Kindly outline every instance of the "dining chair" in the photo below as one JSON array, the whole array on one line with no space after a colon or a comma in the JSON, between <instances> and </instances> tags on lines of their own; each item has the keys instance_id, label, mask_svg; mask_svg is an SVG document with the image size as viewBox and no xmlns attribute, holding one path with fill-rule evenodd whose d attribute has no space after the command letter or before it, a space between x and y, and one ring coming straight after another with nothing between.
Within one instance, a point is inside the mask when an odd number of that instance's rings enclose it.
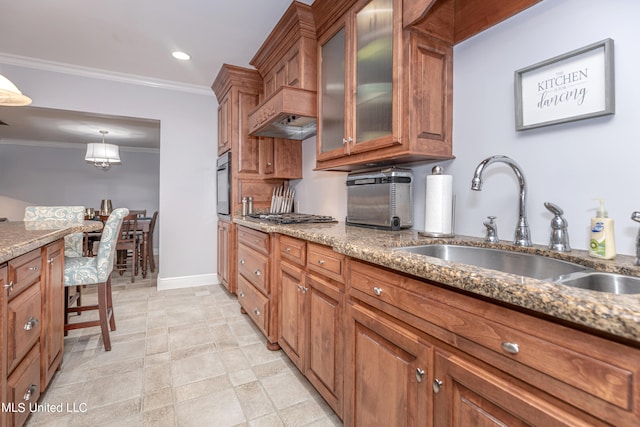
<instances>
[{"instance_id":1,"label":"dining chair","mask_svg":"<svg viewBox=\"0 0 640 427\"><path fill-rule=\"evenodd\" d=\"M138 252L139 246L137 232L138 226L137 219L137 215L129 213L123 220L116 246L117 255L115 268L122 276L127 269L131 268L131 282L135 282L135 277L138 273Z\"/></svg>"},{"instance_id":2,"label":"dining chair","mask_svg":"<svg viewBox=\"0 0 640 427\"><path fill-rule=\"evenodd\" d=\"M155 262L153 250L153 237L155 228L159 214L159 212L155 211L152 217L149 225L149 229L148 233L146 243L146 248L142 248L142 245L145 244L141 238L140 241L140 254L146 254L147 259L141 259L142 263L148 265L151 272L155 272Z\"/></svg>"},{"instance_id":3,"label":"dining chair","mask_svg":"<svg viewBox=\"0 0 640 427\"><path fill-rule=\"evenodd\" d=\"M142 218L146 217L147 212L146 209L144 210L129 210L130 215L131 214L135 214L138 218Z\"/></svg>"},{"instance_id":4,"label":"dining chair","mask_svg":"<svg viewBox=\"0 0 640 427\"><path fill-rule=\"evenodd\" d=\"M118 237L124 218L128 213L127 208L118 208L111 213L104 226L96 257L65 257L64 276L65 289L72 286L97 286L98 304L72 307L73 302L65 298L65 333L70 330L89 327L100 326L105 351L111 351L111 345L109 332L116 329L111 288L111 276L114 266L114 259ZM68 318L68 313L88 311L91 310L98 310L98 320L69 323Z\"/></svg>"}]
</instances>

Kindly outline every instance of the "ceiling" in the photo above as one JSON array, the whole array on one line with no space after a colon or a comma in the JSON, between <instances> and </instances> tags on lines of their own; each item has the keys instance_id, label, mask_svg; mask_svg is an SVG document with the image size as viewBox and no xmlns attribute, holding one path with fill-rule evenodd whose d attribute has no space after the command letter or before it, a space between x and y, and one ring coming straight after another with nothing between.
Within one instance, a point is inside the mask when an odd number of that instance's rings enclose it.
<instances>
[{"instance_id":1,"label":"ceiling","mask_svg":"<svg viewBox=\"0 0 640 427\"><path fill-rule=\"evenodd\" d=\"M3 63L35 68L60 67L74 73L91 71L107 78L119 78L199 93L213 94L210 87L223 62L246 67L292 0L113 0L100 2L81 0L32 0L28 1L0 0L0 74ZM123 146L145 149L159 149L159 122L146 119L99 115L82 112L64 111L30 106L26 107L0 107L0 127L0 141L13 140L37 143L87 144L95 133L94 143L102 138L94 129L106 129L114 139L122 133L136 136L123 142ZM191 55L191 61L179 61L170 56L173 50L181 50ZM37 95L23 90L27 96L36 99ZM309 5L312 0L301 0Z\"/></svg>"}]
</instances>

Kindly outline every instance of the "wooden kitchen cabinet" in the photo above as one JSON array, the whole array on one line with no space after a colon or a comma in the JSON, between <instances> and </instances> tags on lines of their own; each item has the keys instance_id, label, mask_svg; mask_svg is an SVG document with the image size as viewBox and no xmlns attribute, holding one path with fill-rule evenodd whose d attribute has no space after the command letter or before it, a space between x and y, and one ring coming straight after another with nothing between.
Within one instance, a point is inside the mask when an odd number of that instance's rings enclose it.
<instances>
[{"instance_id":1,"label":"wooden kitchen cabinet","mask_svg":"<svg viewBox=\"0 0 640 427\"><path fill-rule=\"evenodd\" d=\"M42 284L43 317L44 323L41 340L41 379L42 389L46 388L62 361L64 341L64 251L64 243L62 239L43 247L42 267L43 275Z\"/></svg>"},{"instance_id":2,"label":"wooden kitchen cabinet","mask_svg":"<svg viewBox=\"0 0 640 427\"><path fill-rule=\"evenodd\" d=\"M231 216L241 213L242 197L253 197L255 209L269 209L273 187L282 185L287 179L297 179L302 177L302 161L301 146L299 142L295 145L282 140L258 137L249 135L248 113L258 105L263 93L263 80L256 70L225 64L220 70L212 86L219 103L218 116L218 153L231 151Z\"/></svg>"},{"instance_id":3,"label":"wooden kitchen cabinet","mask_svg":"<svg viewBox=\"0 0 640 427\"><path fill-rule=\"evenodd\" d=\"M267 339L267 348L271 350L278 350L277 310L277 298L272 289L272 279L271 275L274 268L271 264L271 239L269 234L242 226L237 226L237 289L238 301L242 308L242 312L248 315L260 329Z\"/></svg>"},{"instance_id":4,"label":"wooden kitchen cabinet","mask_svg":"<svg viewBox=\"0 0 640 427\"><path fill-rule=\"evenodd\" d=\"M344 334L342 329L344 298L344 272L345 256L336 253L329 247L306 242L287 236L279 235L280 273L278 277L279 313L279 343L283 350L329 404L339 417L343 416Z\"/></svg>"},{"instance_id":5,"label":"wooden kitchen cabinet","mask_svg":"<svg viewBox=\"0 0 640 427\"><path fill-rule=\"evenodd\" d=\"M235 273L235 264L236 252L235 247L236 243L235 236L236 225L230 221L218 218L217 227L217 275L221 283L230 293L235 294L237 289Z\"/></svg>"},{"instance_id":6,"label":"wooden kitchen cabinet","mask_svg":"<svg viewBox=\"0 0 640 427\"><path fill-rule=\"evenodd\" d=\"M435 361L424 369L429 383L435 386L433 395L426 403L432 406L433 426L466 426L470 420L491 425L490 420L500 420L506 425L596 425L634 426L640 424L640 384L637 380L640 370L640 349L456 292L439 285L352 259L347 294L350 300L349 307L370 306L376 320L385 320L403 325L432 346L435 352ZM355 350L350 349L346 391L351 397L355 390L353 385ZM370 411L377 406L367 401L381 398L374 393L374 397L362 395ZM345 411L345 421L353 416L349 411L357 411L353 403ZM358 345L349 337L348 348ZM376 364L361 369L374 369ZM354 322L352 313L349 322Z\"/></svg>"},{"instance_id":7,"label":"wooden kitchen cabinet","mask_svg":"<svg viewBox=\"0 0 640 427\"><path fill-rule=\"evenodd\" d=\"M533 426L539 425L548 426L583 427L598 425L598 421L591 419L581 419L556 407L537 395L523 388L511 381L507 381L479 367L477 362L473 362L462 356L438 350L435 355L434 380L434 414L434 426L466 427L472 425Z\"/></svg>"},{"instance_id":8,"label":"wooden kitchen cabinet","mask_svg":"<svg viewBox=\"0 0 640 427\"><path fill-rule=\"evenodd\" d=\"M284 261L280 263L279 286L278 294L279 298L278 313L279 317L278 330L279 335L278 339L278 343L283 350L300 371L304 372L304 368L303 363L304 359L305 327L305 300L308 290L305 273L301 268Z\"/></svg>"},{"instance_id":9,"label":"wooden kitchen cabinet","mask_svg":"<svg viewBox=\"0 0 640 427\"><path fill-rule=\"evenodd\" d=\"M408 27L403 26L403 0L358 0L345 12L343 5L321 0L313 3L318 35L318 121L316 163L317 169L348 170L369 166L453 158L451 144L452 84L453 9L447 0L432 5L425 1L418 3L426 10L428 5L432 7L419 21ZM450 21L451 26L441 25Z\"/></svg>"},{"instance_id":10,"label":"wooden kitchen cabinet","mask_svg":"<svg viewBox=\"0 0 640 427\"><path fill-rule=\"evenodd\" d=\"M10 410L2 412L7 426L22 426L30 413L28 409L29 405L37 401L43 388L41 381L41 351L40 342L43 329L43 303L41 285L43 258L40 248L7 261L6 276L1 309L2 317L2 344L3 374L2 381L4 402L9 406ZM23 406L27 411L19 411Z\"/></svg>"},{"instance_id":11,"label":"wooden kitchen cabinet","mask_svg":"<svg viewBox=\"0 0 640 427\"><path fill-rule=\"evenodd\" d=\"M432 410L430 403L432 347L409 328L360 304L349 303L347 311L347 371L345 375L346 404L344 422L350 426L432 426L431 418Z\"/></svg>"}]
</instances>

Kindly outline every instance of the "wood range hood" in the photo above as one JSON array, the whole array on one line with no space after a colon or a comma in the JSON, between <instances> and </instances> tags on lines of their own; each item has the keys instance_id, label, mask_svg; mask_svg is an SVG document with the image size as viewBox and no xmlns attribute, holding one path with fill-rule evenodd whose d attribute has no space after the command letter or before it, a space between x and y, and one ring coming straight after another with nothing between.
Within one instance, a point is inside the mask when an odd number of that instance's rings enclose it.
<instances>
[{"instance_id":1,"label":"wood range hood","mask_svg":"<svg viewBox=\"0 0 640 427\"><path fill-rule=\"evenodd\" d=\"M317 105L316 85L317 81L316 58L317 50L315 24L310 6L294 0L251 61L250 64L256 68L263 79L264 87L264 97L256 108L248 113L248 125L249 135L299 140L304 140L316 134Z\"/></svg>"}]
</instances>

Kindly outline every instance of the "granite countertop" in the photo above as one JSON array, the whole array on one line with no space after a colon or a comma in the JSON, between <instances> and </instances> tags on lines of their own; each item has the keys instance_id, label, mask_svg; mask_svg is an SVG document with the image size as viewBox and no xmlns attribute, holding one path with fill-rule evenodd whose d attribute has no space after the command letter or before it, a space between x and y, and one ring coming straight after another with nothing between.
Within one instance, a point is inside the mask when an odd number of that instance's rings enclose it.
<instances>
[{"instance_id":1,"label":"granite countertop","mask_svg":"<svg viewBox=\"0 0 640 427\"><path fill-rule=\"evenodd\" d=\"M440 243L487 247L543 255L583 265L592 269L640 277L640 267L633 265L635 258L627 255L619 255L613 260L602 260L590 257L587 251L573 249L570 253L550 252L546 246L536 245L530 248L516 247L508 240L493 244L476 237L458 236L447 239L421 237L416 230L387 231L346 225L342 222L318 224L274 225L250 219L235 218L234 223L262 231L278 233L329 246L337 252L348 256L436 282L498 301L516 306L629 340L640 346L640 295L618 295L574 288L555 283L448 261L404 251L393 251L398 247Z\"/></svg>"},{"instance_id":2,"label":"granite countertop","mask_svg":"<svg viewBox=\"0 0 640 427\"><path fill-rule=\"evenodd\" d=\"M81 223L55 220L56 221L20 221L0 222L0 263L2 263L59 239L69 234L80 232L100 231L104 225L99 221L85 221Z\"/></svg>"}]
</instances>

